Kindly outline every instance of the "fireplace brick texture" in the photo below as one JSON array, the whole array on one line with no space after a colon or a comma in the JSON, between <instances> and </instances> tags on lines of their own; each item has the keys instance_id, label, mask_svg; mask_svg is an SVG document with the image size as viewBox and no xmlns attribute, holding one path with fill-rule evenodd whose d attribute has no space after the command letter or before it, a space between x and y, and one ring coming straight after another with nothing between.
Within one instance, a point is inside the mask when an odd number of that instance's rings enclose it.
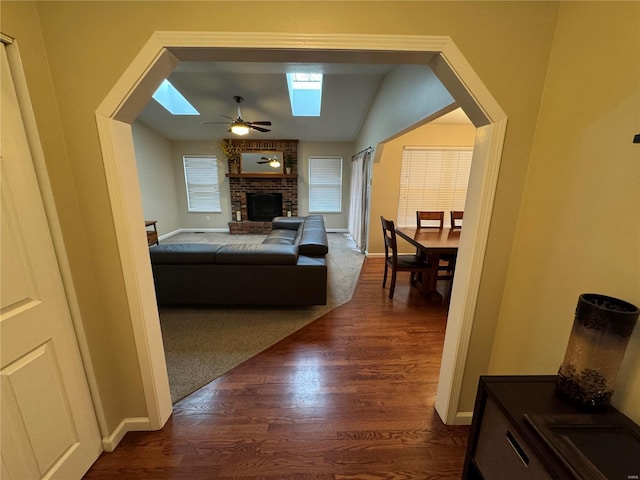
<instances>
[{"instance_id":1,"label":"fireplace brick texture","mask_svg":"<svg viewBox=\"0 0 640 480\"><path fill-rule=\"evenodd\" d=\"M229 179L232 214L232 220L229 224L229 230L231 234L265 234L271 231L271 222L253 222L247 221L248 215L246 199L246 193L281 193L283 214L290 210L293 217L298 215L298 184L297 177L274 176L274 178L257 178L237 176L230 176ZM285 157L293 158L294 173L297 169L297 140L240 140L232 139L233 144L241 144L243 151L282 151ZM236 221L235 216L238 209L241 213L241 222Z\"/></svg>"}]
</instances>

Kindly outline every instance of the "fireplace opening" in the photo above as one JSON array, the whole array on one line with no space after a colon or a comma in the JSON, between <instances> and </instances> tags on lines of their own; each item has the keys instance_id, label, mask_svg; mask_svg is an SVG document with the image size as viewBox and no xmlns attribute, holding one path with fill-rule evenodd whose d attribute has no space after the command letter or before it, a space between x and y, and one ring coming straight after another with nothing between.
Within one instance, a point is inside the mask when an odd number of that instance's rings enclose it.
<instances>
[{"instance_id":1,"label":"fireplace opening","mask_svg":"<svg viewBox=\"0 0 640 480\"><path fill-rule=\"evenodd\" d=\"M247 213L249 221L272 221L275 216L282 216L282 193L247 193Z\"/></svg>"}]
</instances>

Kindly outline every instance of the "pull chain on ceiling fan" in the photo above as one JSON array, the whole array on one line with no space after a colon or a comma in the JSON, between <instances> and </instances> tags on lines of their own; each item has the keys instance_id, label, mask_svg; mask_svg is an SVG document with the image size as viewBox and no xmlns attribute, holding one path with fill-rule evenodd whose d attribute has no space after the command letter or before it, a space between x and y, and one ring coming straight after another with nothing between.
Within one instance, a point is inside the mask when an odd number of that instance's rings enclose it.
<instances>
[{"instance_id":1,"label":"pull chain on ceiling fan","mask_svg":"<svg viewBox=\"0 0 640 480\"><path fill-rule=\"evenodd\" d=\"M244 98L240 96L234 96L233 98L237 105L238 116L234 119L225 115L220 115L231 120L232 120L228 131L240 136L248 134L251 129L261 132L269 132L270 130L260 126L271 126L271 121L261 121L249 122L242 119L240 104L243 102ZM201 122L201 124L226 124L229 122Z\"/></svg>"}]
</instances>

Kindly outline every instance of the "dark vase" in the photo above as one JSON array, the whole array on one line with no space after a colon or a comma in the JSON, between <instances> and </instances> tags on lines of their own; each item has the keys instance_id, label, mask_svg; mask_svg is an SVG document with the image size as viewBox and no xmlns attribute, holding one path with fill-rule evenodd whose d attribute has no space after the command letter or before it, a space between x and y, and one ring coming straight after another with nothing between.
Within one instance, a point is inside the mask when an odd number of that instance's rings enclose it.
<instances>
[{"instance_id":1,"label":"dark vase","mask_svg":"<svg viewBox=\"0 0 640 480\"><path fill-rule=\"evenodd\" d=\"M625 301L604 295L587 293L579 296L573 326L564 360L559 370L556 388L559 395L587 411L603 411L609 404L614 391L617 374L640 311L636 306Z\"/></svg>"}]
</instances>

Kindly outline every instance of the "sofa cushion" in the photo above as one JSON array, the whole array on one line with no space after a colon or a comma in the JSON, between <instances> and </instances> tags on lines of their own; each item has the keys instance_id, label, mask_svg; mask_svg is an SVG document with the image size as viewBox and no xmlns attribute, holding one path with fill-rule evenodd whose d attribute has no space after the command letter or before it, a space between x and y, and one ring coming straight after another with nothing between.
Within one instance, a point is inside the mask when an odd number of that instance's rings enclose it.
<instances>
[{"instance_id":1,"label":"sofa cushion","mask_svg":"<svg viewBox=\"0 0 640 480\"><path fill-rule=\"evenodd\" d=\"M261 243L263 244L230 244L222 246L216 253L216 264L237 265L296 265L298 258L298 247L294 245L270 244Z\"/></svg>"},{"instance_id":2,"label":"sofa cushion","mask_svg":"<svg viewBox=\"0 0 640 480\"><path fill-rule=\"evenodd\" d=\"M302 223L304 223L307 217L292 217L281 216L277 217L274 217L272 221L272 229L275 230L280 229L293 230L297 230Z\"/></svg>"},{"instance_id":3,"label":"sofa cushion","mask_svg":"<svg viewBox=\"0 0 640 480\"><path fill-rule=\"evenodd\" d=\"M262 244L276 244L291 245L296 243L295 240L298 234L298 230L281 229L273 229L269 234Z\"/></svg>"},{"instance_id":4,"label":"sofa cushion","mask_svg":"<svg viewBox=\"0 0 640 480\"><path fill-rule=\"evenodd\" d=\"M149 247L149 250L152 264L212 264L216 263L216 252L223 246L210 244L198 244L186 243L184 244L161 244Z\"/></svg>"}]
</instances>

